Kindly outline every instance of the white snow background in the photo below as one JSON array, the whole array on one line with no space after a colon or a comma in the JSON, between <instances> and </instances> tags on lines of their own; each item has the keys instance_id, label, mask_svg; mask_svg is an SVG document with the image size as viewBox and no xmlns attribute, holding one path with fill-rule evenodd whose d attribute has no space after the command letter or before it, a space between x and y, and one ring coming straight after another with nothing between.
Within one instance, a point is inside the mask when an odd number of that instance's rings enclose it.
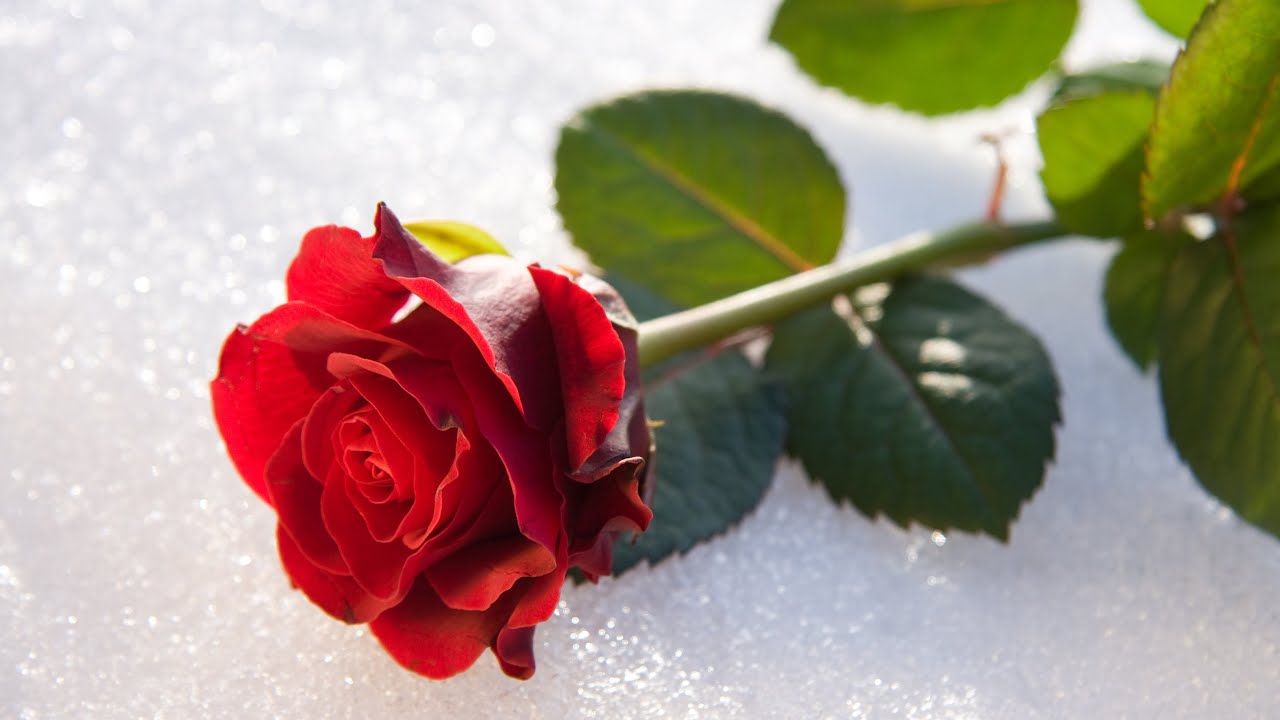
<instances>
[{"instance_id":1,"label":"white snow background","mask_svg":"<svg viewBox=\"0 0 1280 720\"><path fill-rule=\"evenodd\" d=\"M526 261L581 263L554 211L552 152L560 125L583 106L646 87L693 86L738 92L783 110L811 131L836 162L853 196L846 253L920 229L943 228L981 214L995 165L980 133L1010 130L1012 217L1044 215L1031 118L1047 92L1042 85L997 109L934 121L856 103L813 85L765 35L777 0L354 3L53 0L3 3L0 20L0 512L0 716L18 718L979 718L1252 718L1273 716L1280 691L1280 542L1240 521L1201 490L1165 439L1155 384L1132 369L1108 338L1098 297L1110 245L1076 240L1012 254L962 277L1044 338L1062 379L1065 422L1043 488L1024 509L1007 546L979 536L906 531L834 505L787 462L758 511L729 533L687 554L594 587L566 587L557 615L537 632L538 675L524 684L501 676L490 654L455 680L433 683L398 668L364 629L334 623L289 587L274 555L273 514L239 482L211 422L207 387L225 334L283 300L282 274L306 228L336 221L368 231L376 201L385 200L404 218L456 218L488 228ZM1176 53L1177 43L1143 19L1129 0L1087 1L1067 65Z\"/></svg>"}]
</instances>

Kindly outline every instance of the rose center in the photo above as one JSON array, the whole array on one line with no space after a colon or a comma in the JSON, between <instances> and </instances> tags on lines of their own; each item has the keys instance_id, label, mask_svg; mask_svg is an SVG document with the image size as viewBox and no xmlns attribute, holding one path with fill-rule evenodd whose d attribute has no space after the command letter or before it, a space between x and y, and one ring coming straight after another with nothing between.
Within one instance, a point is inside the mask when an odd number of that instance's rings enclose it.
<instances>
[{"instance_id":1,"label":"rose center","mask_svg":"<svg viewBox=\"0 0 1280 720\"><path fill-rule=\"evenodd\" d=\"M368 473L368 478L359 480L368 484L378 486L388 485L392 483L393 479L386 465L386 459L375 453L368 453L364 459L363 463L364 467Z\"/></svg>"},{"instance_id":2,"label":"rose center","mask_svg":"<svg viewBox=\"0 0 1280 720\"><path fill-rule=\"evenodd\" d=\"M339 436L343 449L343 464L347 475L355 482L356 488L368 501L381 504L387 502L396 492L395 480L387 459L378 444L378 437L364 417L350 417L340 429Z\"/></svg>"}]
</instances>

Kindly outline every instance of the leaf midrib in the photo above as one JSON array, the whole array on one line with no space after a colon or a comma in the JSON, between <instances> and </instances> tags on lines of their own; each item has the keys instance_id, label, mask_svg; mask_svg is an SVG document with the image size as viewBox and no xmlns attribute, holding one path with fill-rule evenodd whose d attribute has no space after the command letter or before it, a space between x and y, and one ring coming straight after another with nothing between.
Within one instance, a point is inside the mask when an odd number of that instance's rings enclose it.
<instances>
[{"instance_id":1,"label":"leaf midrib","mask_svg":"<svg viewBox=\"0 0 1280 720\"><path fill-rule=\"evenodd\" d=\"M1280 85L1280 70L1272 75L1257 114L1252 123L1244 143L1232 164L1228 178L1225 196L1229 198L1238 193L1243 174L1268 112L1276 100L1277 90Z\"/></svg>"},{"instance_id":2,"label":"leaf midrib","mask_svg":"<svg viewBox=\"0 0 1280 720\"><path fill-rule=\"evenodd\" d=\"M675 168L643 151L630 145L621 137L597 125L592 125L589 131L629 157L639 166L680 194L688 198L735 230L792 272L802 272L816 267L754 221L708 191Z\"/></svg>"},{"instance_id":3,"label":"leaf midrib","mask_svg":"<svg viewBox=\"0 0 1280 720\"><path fill-rule=\"evenodd\" d=\"M937 434L943 438L950 453L957 458L965 473L965 478L983 499L988 515L994 515L994 506L991 501L993 493L979 479L979 475L965 454L961 452L958 446L930 403L915 384L909 371L896 355L889 348L882 335L855 306L851 309L852 315L868 333L872 341L870 347L886 359L890 367L897 373L906 389L908 397L920 407ZM988 529L994 530L999 526L992 526Z\"/></svg>"}]
</instances>

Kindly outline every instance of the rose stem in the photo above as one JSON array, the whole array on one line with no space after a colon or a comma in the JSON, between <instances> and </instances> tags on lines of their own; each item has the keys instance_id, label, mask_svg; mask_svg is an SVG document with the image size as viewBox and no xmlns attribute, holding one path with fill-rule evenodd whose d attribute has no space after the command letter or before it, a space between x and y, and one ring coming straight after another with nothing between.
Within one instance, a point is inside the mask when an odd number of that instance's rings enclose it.
<instances>
[{"instance_id":1,"label":"rose stem","mask_svg":"<svg viewBox=\"0 0 1280 720\"><path fill-rule=\"evenodd\" d=\"M1068 233L1054 221L1015 224L981 222L964 225L936 234L918 233L867 250L852 257L781 279L707 304L641 323L639 327L639 360L641 368L651 366L677 354L713 343L748 328L769 325L805 309L862 286L890 280L899 275L932 267L961 265L984 260L1005 249L1063 236Z\"/></svg>"}]
</instances>

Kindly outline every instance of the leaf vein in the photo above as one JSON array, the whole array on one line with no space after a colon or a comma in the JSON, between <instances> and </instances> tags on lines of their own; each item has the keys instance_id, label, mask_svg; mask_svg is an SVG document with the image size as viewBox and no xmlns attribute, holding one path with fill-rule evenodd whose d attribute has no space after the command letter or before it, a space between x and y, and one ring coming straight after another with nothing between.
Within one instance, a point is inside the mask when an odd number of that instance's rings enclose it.
<instances>
[{"instance_id":1,"label":"leaf vein","mask_svg":"<svg viewBox=\"0 0 1280 720\"><path fill-rule=\"evenodd\" d=\"M1271 107L1275 102L1277 94L1277 89L1280 85L1280 71L1272 76L1268 85L1257 115L1252 122L1244 143L1239 153L1233 162L1229 176L1226 192L1228 198L1233 197L1237 194L1246 165L1255 145L1262 126Z\"/></svg>"},{"instance_id":2,"label":"leaf vein","mask_svg":"<svg viewBox=\"0 0 1280 720\"><path fill-rule=\"evenodd\" d=\"M753 220L703 188L674 167L624 142L622 138L598 126L593 126L591 131L631 158L640 166L729 225L793 272L801 272L815 268L814 264L805 259Z\"/></svg>"},{"instance_id":3,"label":"leaf vein","mask_svg":"<svg viewBox=\"0 0 1280 720\"><path fill-rule=\"evenodd\" d=\"M866 319L857 307L852 307L852 315L868 332L872 341L870 346L886 359L888 364L900 377L908 398L918 405L938 436L942 438L949 453L958 460L966 479L977 491L987 505L987 510L990 511L995 493L983 482L966 454L962 452L932 405L916 385L912 376L902 361L889 347L881 336Z\"/></svg>"}]
</instances>

